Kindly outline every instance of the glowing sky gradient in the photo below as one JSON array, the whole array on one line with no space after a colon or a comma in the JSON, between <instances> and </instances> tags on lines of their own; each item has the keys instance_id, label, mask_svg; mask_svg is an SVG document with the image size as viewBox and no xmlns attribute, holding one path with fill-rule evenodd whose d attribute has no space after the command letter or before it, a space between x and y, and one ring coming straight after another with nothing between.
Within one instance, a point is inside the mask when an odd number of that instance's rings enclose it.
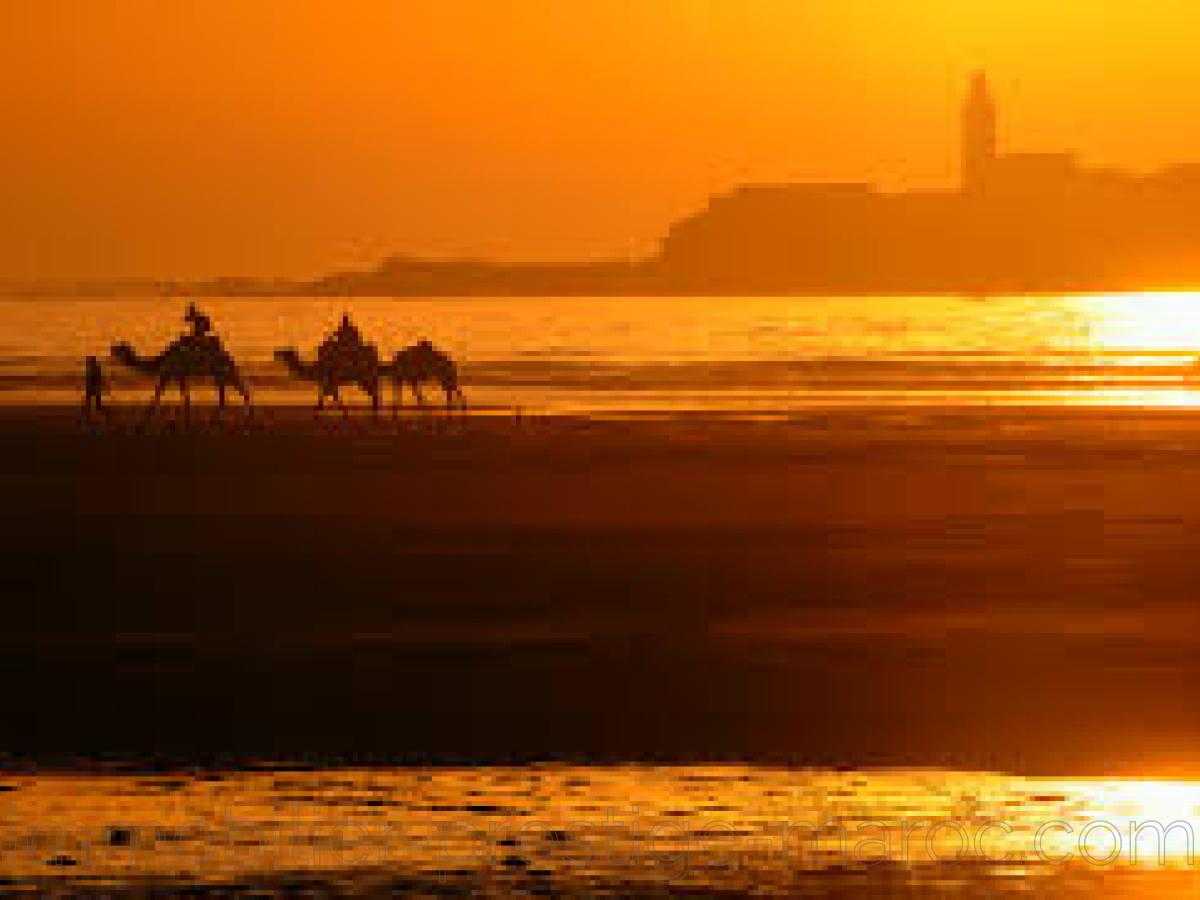
<instances>
[{"instance_id":1,"label":"glowing sky gradient","mask_svg":"<svg viewBox=\"0 0 1200 900\"><path fill-rule=\"evenodd\" d=\"M702 205L706 196L738 182L811 178L877 181L889 188L947 185L957 178L958 106L968 72L986 66L1001 110L1001 148L1079 149L1086 163L1146 169L1200 156L1200 6L1181 0L1106 5L1084 0L979 0L738 0L507 2L380 0L336 3L150 0L6 0L0 8L0 172L0 276L312 274L340 265L364 265L390 251L513 258L562 258L646 253L671 220Z\"/></svg>"}]
</instances>

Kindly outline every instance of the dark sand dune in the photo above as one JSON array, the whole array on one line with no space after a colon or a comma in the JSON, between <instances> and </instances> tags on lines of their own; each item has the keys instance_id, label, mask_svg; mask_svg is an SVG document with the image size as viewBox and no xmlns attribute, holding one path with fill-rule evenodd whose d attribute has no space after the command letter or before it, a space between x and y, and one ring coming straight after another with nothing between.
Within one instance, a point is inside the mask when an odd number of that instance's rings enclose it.
<instances>
[{"instance_id":1,"label":"dark sand dune","mask_svg":"<svg viewBox=\"0 0 1200 900\"><path fill-rule=\"evenodd\" d=\"M1087 411L845 412L761 422L707 418L634 421L444 418L315 423L306 411L265 408L250 422L231 414L225 426L138 425L131 411L90 430L64 409L0 412L0 475L4 482L0 584L5 597L3 747L47 762L77 754L200 761L247 757L347 759L783 759L816 764L905 763L1077 774L1180 771L1193 764L1200 719L1191 695L1197 666L1194 562L1200 534L1200 430L1189 414Z\"/></svg>"}]
</instances>

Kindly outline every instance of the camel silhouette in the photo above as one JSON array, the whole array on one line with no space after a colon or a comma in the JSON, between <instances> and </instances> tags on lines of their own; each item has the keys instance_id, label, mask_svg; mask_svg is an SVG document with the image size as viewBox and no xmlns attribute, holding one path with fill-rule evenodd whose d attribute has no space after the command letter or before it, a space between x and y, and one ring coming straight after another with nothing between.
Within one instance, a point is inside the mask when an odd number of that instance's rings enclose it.
<instances>
[{"instance_id":1,"label":"camel silhouette","mask_svg":"<svg viewBox=\"0 0 1200 900\"><path fill-rule=\"evenodd\" d=\"M445 393L447 409L452 409L456 399L466 410L466 402L458 380L457 366L447 354L438 350L428 341L421 341L397 352L390 365L384 367L384 373L393 380L393 409L398 410L402 403L403 385L408 384L418 405L425 405L421 389L422 382L436 382Z\"/></svg>"},{"instance_id":2,"label":"camel silhouette","mask_svg":"<svg viewBox=\"0 0 1200 900\"><path fill-rule=\"evenodd\" d=\"M372 345L366 344L338 347L327 343L319 350L317 361L310 363L304 362L295 348L277 349L274 354L275 359L285 365L294 376L316 383L318 395L316 410L323 410L326 398L330 398L345 410L340 398L339 388L343 385L357 385L369 396L374 411L378 411L380 403L380 366L377 349Z\"/></svg>"},{"instance_id":3,"label":"camel silhouette","mask_svg":"<svg viewBox=\"0 0 1200 900\"><path fill-rule=\"evenodd\" d=\"M157 377L157 382L149 410L154 410L159 404L166 386L173 382L178 385L185 410L190 410L189 380L197 378L214 378L218 392L218 408L225 409L226 389L231 386L241 395L246 406L250 405L250 395L231 356L214 337L186 335L173 340L158 356L142 357L129 343L123 342L112 345L111 352L112 357L133 370Z\"/></svg>"}]
</instances>

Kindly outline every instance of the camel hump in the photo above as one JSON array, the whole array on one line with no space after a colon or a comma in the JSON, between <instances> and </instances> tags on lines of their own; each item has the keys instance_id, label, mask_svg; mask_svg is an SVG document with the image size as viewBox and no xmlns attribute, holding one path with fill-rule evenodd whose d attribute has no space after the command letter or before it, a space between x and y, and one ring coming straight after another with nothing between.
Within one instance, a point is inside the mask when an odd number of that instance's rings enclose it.
<instances>
[{"instance_id":1,"label":"camel hump","mask_svg":"<svg viewBox=\"0 0 1200 900\"><path fill-rule=\"evenodd\" d=\"M184 351L206 355L220 355L224 353L220 339L214 334L190 334L181 336L174 341L171 346Z\"/></svg>"},{"instance_id":2,"label":"camel hump","mask_svg":"<svg viewBox=\"0 0 1200 900\"><path fill-rule=\"evenodd\" d=\"M378 354L374 345L359 343L348 344L329 339L318 348L317 358L318 366L335 379L353 380L364 377L376 377L378 373Z\"/></svg>"},{"instance_id":3,"label":"camel hump","mask_svg":"<svg viewBox=\"0 0 1200 900\"><path fill-rule=\"evenodd\" d=\"M362 345L358 341L350 340L344 340L335 334L325 339L318 347L317 353L318 359L324 360L329 359L345 359L353 356L361 350Z\"/></svg>"}]
</instances>

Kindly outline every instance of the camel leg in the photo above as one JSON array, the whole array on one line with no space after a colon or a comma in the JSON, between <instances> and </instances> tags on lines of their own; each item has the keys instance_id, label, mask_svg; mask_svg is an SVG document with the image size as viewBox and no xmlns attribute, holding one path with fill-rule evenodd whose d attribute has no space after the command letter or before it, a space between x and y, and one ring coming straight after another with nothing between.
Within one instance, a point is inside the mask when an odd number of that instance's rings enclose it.
<instances>
[{"instance_id":1,"label":"camel leg","mask_svg":"<svg viewBox=\"0 0 1200 900\"><path fill-rule=\"evenodd\" d=\"M183 404L184 417L185 423L190 423L190 392L188 383L186 378L179 378L179 388Z\"/></svg>"},{"instance_id":2,"label":"camel leg","mask_svg":"<svg viewBox=\"0 0 1200 900\"><path fill-rule=\"evenodd\" d=\"M156 385L150 402L145 411L145 417L148 419L160 406L162 396L170 379L165 375L161 375Z\"/></svg>"},{"instance_id":3,"label":"camel leg","mask_svg":"<svg viewBox=\"0 0 1200 900\"><path fill-rule=\"evenodd\" d=\"M325 408L328 397L327 385L318 382L318 390L317 403L313 411L314 422L318 423L322 423L322 414Z\"/></svg>"},{"instance_id":4,"label":"camel leg","mask_svg":"<svg viewBox=\"0 0 1200 900\"><path fill-rule=\"evenodd\" d=\"M395 379L392 384L393 388L393 417L397 417L402 403L402 383L399 379Z\"/></svg>"},{"instance_id":5,"label":"camel leg","mask_svg":"<svg viewBox=\"0 0 1200 900\"><path fill-rule=\"evenodd\" d=\"M224 411L226 404L226 385L224 381L218 381L217 385L218 393L218 414Z\"/></svg>"},{"instance_id":6,"label":"camel leg","mask_svg":"<svg viewBox=\"0 0 1200 900\"><path fill-rule=\"evenodd\" d=\"M378 410L379 390L378 384L363 380L358 380L354 384L369 398L373 412Z\"/></svg>"},{"instance_id":7,"label":"camel leg","mask_svg":"<svg viewBox=\"0 0 1200 900\"><path fill-rule=\"evenodd\" d=\"M455 378L450 378L442 383L443 390L445 390L447 410L453 410L456 398L465 410L465 401L460 387Z\"/></svg>"},{"instance_id":8,"label":"camel leg","mask_svg":"<svg viewBox=\"0 0 1200 900\"><path fill-rule=\"evenodd\" d=\"M244 404L248 411L251 409L251 399L250 394L245 384L239 376L233 381L233 385L243 399Z\"/></svg>"},{"instance_id":9,"label":"camel leg","mask_svg":"<svg viewBox=\"0 0 1200 900\"><path fill-rule=\"evenodd\" d=\"M154 392L148 409L152 411L160 405L162 396L166 388L168 378L164 376L159 379Z\"/></svg>"},{"instance_id":10,"label":"camel leg","mask_svg":"<svg viewBox=\"0 0 1200 900\"><path fill-rule=\"evenodd\" d=\"M419 407L425 407L425 400L418 381L414 381L410 384L416 400L416 402Z\"/></svg>"},{"instance_id":11,"label":"camel leg","mask_svg":"<svg viewBox=\"0 0 1200 900\"><path fill-rule=\"evenodd\" d=\"M226 391L229 388L236 390L242 399L245 405L249 406L250 402L250 398L248 390L244 382L236 372L230 374L228 378L221 382L221 406L224 406Z\"/></svg>"}]
</instances>

